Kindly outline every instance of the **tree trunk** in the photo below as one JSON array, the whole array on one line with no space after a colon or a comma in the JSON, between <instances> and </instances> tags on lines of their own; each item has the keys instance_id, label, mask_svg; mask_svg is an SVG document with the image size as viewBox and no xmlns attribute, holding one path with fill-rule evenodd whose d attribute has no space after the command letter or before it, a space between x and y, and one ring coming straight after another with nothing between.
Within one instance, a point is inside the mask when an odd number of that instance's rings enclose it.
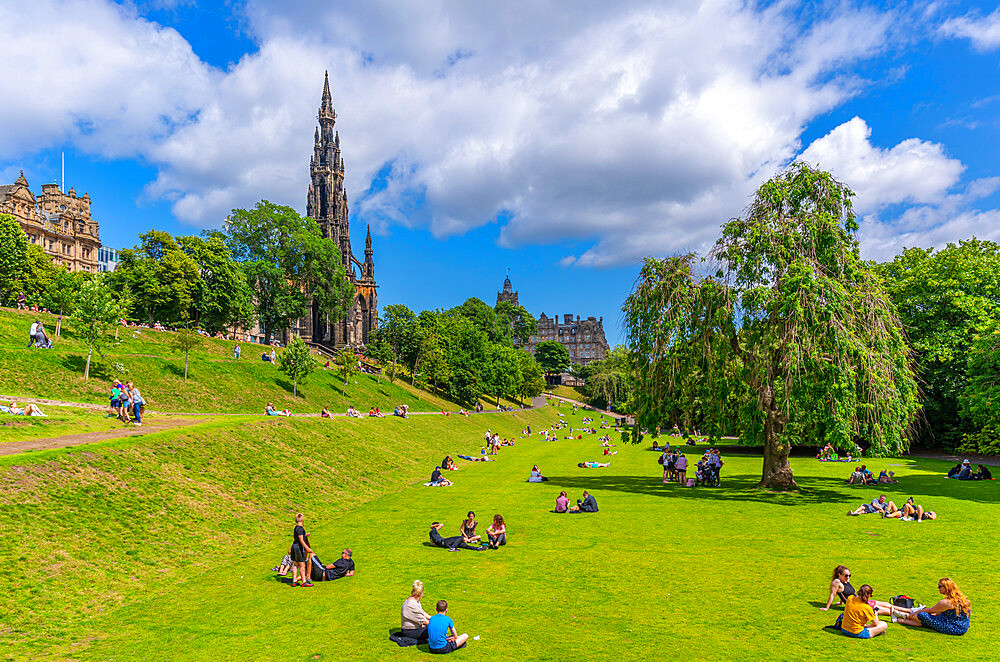
<instances>
[{"instance_id":1,"label":"tree trunk","mask_svg":"<svg viewBox=\"0 0 1000 662\"><path fill-rule=\"evenodd\" d=\"M61 330L61 326L63 311L64 310L60 309L59 317L57 322L56 331L55 335L57 339L60 338Z\"/></svg>"},{"instance_id":2,"label":"tree trunk","mask_svg":"<svg viewBox=\"0 0 1000 662\"><path fill-rule=\"evenodd\" d=\"M85 368L85 372L84 376L85 380L89 379L89 371L90 367L93 348L93 340L91 340L89 348L87 360Z\"/></svg>"},{"instance_id":3,"label":"tree trunk","mask_svg":"<svg viewBox=\"0 0 1000 662\"><path fill-rule=\"evenodd\" d=\"M342 392L342 397L346 397L346 388L349 377L349 371L345 371L345 377Z\"/></svg>"},{"instance_id":4,"label":"tree trunk","mask_svg":"<svg viewBox=\"0 0 1000 662\"><path fill-rule=\"evenodd\" d=\"M780 438L783 425L780 412L776 410L772 392L768 389L764 396L765 410L765 440L762 478L757 487L779 491L789 491L798 489L788 460L791 448L790 444Z\"/></svg>"},{"instance_id":5,"label":"tree trunk","mask_svg":"<svg viewBox=\"0 0 1000 662\"><path fill-rule=\"evenodd\" d=\"M298 396L297 395L297 372L293 378L293 398Z\"/></svg>"},{"instance_id":6,"label":"tree trunk","mask_svg":"<svg viewBox=\"0 0 1000 662\"><path fill-rule=\"evenodd\" d=\"M185 364L184 381L187 382L188 376L188 350L186 350L185 355Z\"/></svg>"}]
</instances>

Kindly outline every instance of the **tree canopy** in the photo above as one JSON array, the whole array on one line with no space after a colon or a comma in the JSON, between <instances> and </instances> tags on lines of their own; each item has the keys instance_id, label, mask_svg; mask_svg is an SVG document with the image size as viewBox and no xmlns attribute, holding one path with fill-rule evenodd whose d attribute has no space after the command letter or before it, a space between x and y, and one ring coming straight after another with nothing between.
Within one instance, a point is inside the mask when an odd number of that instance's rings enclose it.
<instances>
[{"instance_id":1,"label":"tree canopy","mask_svg":"<svg viewBox=\"0 0 1000 662\"><path fill-rule=\"evenodd\" d=\"M634 411L639 425L632 441L639 442L638 428L669 422L672 415L697 409L707 432L715 438L730 425L738 427L742 443L765 447L761 487L791 490L796 487L788 459L792 444L815 445L828 442L839 449L854 449L861 443L871 455L900 452L907 446L910 426L918 407L916 384L896 308L869 265L860 259L850 190L827 173L798 162L761 186L744 215L726 223L710 257L720 268L708 277L698 273L707 263L693 254L664 259L646 259L634 290L623 307L635 379ZM732 409L732 394L740 395Z\"/></svg>"},{"instance_id":2,"label":"tree canopy","mask_svg":"<svg viewBox=\"0 0 1000 662\"><path fill-rule=\"evenodd\" d=\"M559 342L552 340L546 340L536 344L534 357L546 374L555 374L560 373L570 367L571 361L568 349Z\"/></svg>"}]
</instances>

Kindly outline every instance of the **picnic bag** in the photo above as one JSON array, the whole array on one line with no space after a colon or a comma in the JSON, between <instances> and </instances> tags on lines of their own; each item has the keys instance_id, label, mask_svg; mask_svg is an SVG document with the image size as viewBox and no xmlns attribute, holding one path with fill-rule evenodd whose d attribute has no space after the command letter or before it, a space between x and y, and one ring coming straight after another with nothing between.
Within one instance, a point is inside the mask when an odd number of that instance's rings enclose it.
<instances>
[{"instance_id":1,"label":"picnic bag","mask_svg":"<svg viewBox=\"0 0 1000 662\"><path fill-rule=\"evenodd\" d=\"M891 599L891 604L894 606L901 607L909 609L913 608L915 604L915 600L909 596L903 595L893 596Z\"/></svg>"}]
</instances>

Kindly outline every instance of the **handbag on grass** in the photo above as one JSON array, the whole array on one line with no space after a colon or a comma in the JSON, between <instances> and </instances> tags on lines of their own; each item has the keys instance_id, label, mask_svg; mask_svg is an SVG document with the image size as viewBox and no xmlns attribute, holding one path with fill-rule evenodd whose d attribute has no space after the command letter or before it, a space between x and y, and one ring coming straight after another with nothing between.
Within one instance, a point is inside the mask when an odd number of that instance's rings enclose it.
<instances>
[{"instance_id":1,"label":"handbag on grass","mask_svg":"<svg viewBox=\"0 0 1000 662\"><path fill-rule=\"evenodd\" d=\"M909 596L903 595L893 596L891 599L891 604L894 606L901 607L909 609L913 608L915 604L915 600Z\"/></svg>"}]
</instances>

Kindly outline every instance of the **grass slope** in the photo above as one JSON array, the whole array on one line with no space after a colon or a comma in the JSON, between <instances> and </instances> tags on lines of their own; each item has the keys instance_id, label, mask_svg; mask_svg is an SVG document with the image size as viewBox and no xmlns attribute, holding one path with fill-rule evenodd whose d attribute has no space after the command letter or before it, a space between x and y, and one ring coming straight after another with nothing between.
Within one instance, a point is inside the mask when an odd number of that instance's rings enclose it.
<instances>
[{"instance_id":1,"label":"grass slope","mask_svg":"<svg viewBox=\"0 0 1000 662\"><path fill-rule=\"evenodd\" d=\"M1000 629L1000 584L992 562L1000 537L1000 483L960 483L942 478L948 462L888 460L902 482L885 490L898 503L910 494L942 515L940 521L917 524L843 515L879 492L843 484L847 465L792 459L801 494L772 494L752 489L759 477L760 457L727 456L722 489L684 489L660 484L655 452L620 445L609 469L578 469L575 462L601 459L596 436L544 443L537 435L501 452L496 463L467 464L450 476L457 485L433 490L417 484L442 452L477 446L483 427L509 429L555 419L554 408L515 417L419 417L372 428L367 420L322 429L320 421L246 422L234 428L216 427L127 448L113 447L32 459L25 464L0 463L3 540L14 543L3 566L43 567L39 577L9 573L0 589L14 597L13 631L6 632L11 658L243 660L430 659L424 647L399 649L387 641L413 578L426 584L425 608L444 597L460 630L481 635L459 658L588 659L655 659L669 649L691 659L762 660L836 660L859 656L904 660L988 658ZM820 629L836 615L822 612L832 568L839 562L851 567L855 584L872 583L879 599L902 591L930 603L939 576L953 577L973 601L973 626L963 638L898 627L871 641L854 640ZM356 577L292 590L267 570L288 550L292 511L305 510L314 548L330 562L345 545L355 549ZM510 544L500 551L451 553L425 545L428 522L440 518L452 534L469 508L476 510L483 529L495 511L507 518ZM575 498L588 488L602 507L596 515L556 515L549 512L560 488ZM537 461L552 481L528 485L527 471ZM306 466L296 461L299 448L318 458Z\"/></svg>"},{"instance_id":2,"label":"grass slope","mask_svg":"<svg viewBox=\"0 0 1000 662\"><path fill-rule=\"evenodd\" d=\"M55 341L55 350L26 349L28 328L32 320L41 318L50 335L54 335L56 316L0 308L0 394L80 402L107 403L110 390L109 381L115 377L134 380L150 404L149 409L168 412L260 413L267 401L296 412L319 412L324 405L342 413L350 403L366 411L374 405L389 411L397 404L409 404L412 411L457 410L458 406L438 396L412 387L400 379L391 388L387 380L360 373L353 374L342 397L343 380L332 371L317 370L298 386L298 397L292 397L293 383L273 365L259 360L264 346L242 343L243 358L237 362L232 356L234 342L208 339L189 355L188 382L184 381L184 356L170 346L173 332L120 329L119 341L104 349L104 357L94 351L89 381L82 378L88 349L76 336L69 321L64 323L61 338ZM125 372L114 369L114 363L123 365Z\"/></svg>"},{"instance_id":3,"label":"grass slope","mask_svg":"<svg viewBox=\"0 0 1000 662\"><path fill-rule=\"evenodd\" d=\"M104 415L76 407L44 406L43 410L48 417L14 416L0 413L0 444L10 442L53 437L90 432L100 432L121 428L124 424L115 419L108 419ZM17 404L24 406L23 400Z\"/></svg>"}]
</instances>

